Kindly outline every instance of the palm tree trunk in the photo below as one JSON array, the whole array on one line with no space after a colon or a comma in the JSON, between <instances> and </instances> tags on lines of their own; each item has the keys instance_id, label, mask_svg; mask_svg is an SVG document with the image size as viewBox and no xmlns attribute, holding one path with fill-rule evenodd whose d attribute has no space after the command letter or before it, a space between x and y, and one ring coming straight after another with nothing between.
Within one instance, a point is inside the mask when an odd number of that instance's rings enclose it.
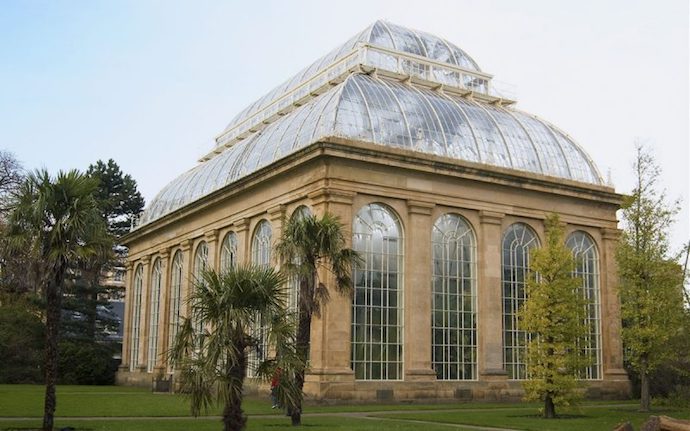
<instances>
[{"instance_id":1,"label":"palm tree trunk","mask_svg":"<svg viewBox=\"0 0 690 431\"><path fill-rule=\"evenodd\" d=\"M301 298L313 298L313 292L310 292L308 280L304 279L300 281L300 301L298 327L296 341L297 353L305 366L308 360L312 316L311 315L311 310L306 310L304 306L305 301ZM301 425L301 419L303 396L303 389L305 378L305 368L302 367L296 371L295 382L298 393L296 400L290 412L292 426L297 426Z\"/></svg>"},{"instance_id":2,"label":"palm tree trunk","mask_svg":"<svg viewBox=\"0 0 690 431\"><path fill-rule=\"evenodd\" d=\"M56 388L58 373L58 341L61 312L62 292L62 283L64 279L65 265L59 262L55 271L53 279L47 283L46 290L46 335L45 358L45 382L46 388L44 402L44 414L42 427L43 431L52 431L54 424L54 415L56 408Z\"/></svg>"},{"instance_id":3,"label":"palm tree trunk","mask_svg":"<svg viewBox=\"0 0 690 431\"><path fill-rule=\"evenodd\" d=\"M242 353L238 365L230 366L229 375L235 387L229 388L230 398L229 402L224 406L223 415L223 427L224 431L242 431L246 426L247 418L243 411L241 406L242 402L243 382L246 371L246 357ZM232 382L229 384L233 386Z\"/></svg>"}]
</instances>

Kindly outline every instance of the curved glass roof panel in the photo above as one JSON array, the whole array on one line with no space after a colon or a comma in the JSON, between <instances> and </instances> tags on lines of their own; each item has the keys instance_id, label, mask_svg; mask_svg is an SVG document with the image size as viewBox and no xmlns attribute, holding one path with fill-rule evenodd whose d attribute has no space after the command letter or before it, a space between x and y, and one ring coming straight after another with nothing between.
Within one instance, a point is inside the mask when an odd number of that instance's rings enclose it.
<instances>
[{"instance_id":1,"label":"curved glass roof panel","mask_svg":"<svg viewBox=\"0 0 690 431\"><path fill-rule=\"evenodd\" d=\"M416 152L595 184L603 184L600 174L585 152L564 133L541 119L517 110L483 103L447 93L416 87L411 84L363 74L353 74L341 83L256 133L193 168L168 184L151 202L142 216L141 224L148 223L245 177L315 142L333 136Z\"/></svg>"}]
</instances>

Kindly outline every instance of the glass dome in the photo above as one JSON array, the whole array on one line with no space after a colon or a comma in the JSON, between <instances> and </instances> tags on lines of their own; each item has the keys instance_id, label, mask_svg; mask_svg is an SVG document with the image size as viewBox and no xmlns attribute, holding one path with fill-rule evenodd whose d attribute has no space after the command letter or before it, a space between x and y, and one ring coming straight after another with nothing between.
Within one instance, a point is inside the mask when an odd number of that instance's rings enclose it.
<instances>
[{"instance_id":1,"label":"glass dome","mask_svg":"<svg viewBox=\"0 0 690 431\"><path fill-rule=\"evenodd\" d=\"M522 171L598 185L603 183L597 168L585 152L567 135L552 125L534 116L512 108L489 104L443 91L437 91L372 75L351 74L341 83L250 136L176 178L155 197L143 214L140 224L146 224L191 203L307 146L328 137L340 137L377 145Z\"/></svg>"}]
</instances>

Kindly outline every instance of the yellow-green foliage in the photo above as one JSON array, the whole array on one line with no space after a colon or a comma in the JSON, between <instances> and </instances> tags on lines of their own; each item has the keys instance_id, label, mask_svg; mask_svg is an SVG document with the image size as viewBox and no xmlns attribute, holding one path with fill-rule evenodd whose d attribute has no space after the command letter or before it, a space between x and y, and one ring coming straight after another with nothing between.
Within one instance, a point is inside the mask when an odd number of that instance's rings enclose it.
<instances>
[{"instance_id":1,"label":"yellow-green foliage","mask_svg":"<svg viewBox=\"0 0 690 431\"><path fill-rule=\"evenodd\" d=\"M579 289L582 283L581 279L572 276L575 264L572 252L565 244L564 231L556 214L551 214L546 221L546 242L544 246L533 251L530 258L531 275L527 285L527 298L520 313L521 327L531 335L527 348L527 374L530 379L523 383L526 399L531 401L544 400L549 396L557 407L571 405L580 395L577 373L589 364L582 350L578 346L578 340L583 339L587 332L585 321L585 301Z\"/></svg>"}]
</instances>

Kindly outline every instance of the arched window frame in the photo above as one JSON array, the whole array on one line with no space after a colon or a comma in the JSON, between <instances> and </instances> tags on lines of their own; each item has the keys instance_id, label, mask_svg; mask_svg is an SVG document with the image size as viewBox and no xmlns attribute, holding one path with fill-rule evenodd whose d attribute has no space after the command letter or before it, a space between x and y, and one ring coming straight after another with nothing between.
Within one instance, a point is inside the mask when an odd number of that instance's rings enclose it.
<instances>
[{"instance_id":1,"label":"arched window frame","mask_svg":"<svg viewBox=\"0 0 690 431\"><path fill-rule=\"evenodd\" d=\"M437 380L477 380L477 344L476 237L471 225L464 217L454 213L448 213L440 216L433 225L431 237L432 247L432 316L432 367L436 372Z\"/></svg>"},{"instance_id":2,"label":"arched window frame","mask_svg":"<svg viewBox=\"0 0 690 431\"><path fill-rule=\"evenodd\" d=\"M138 360L140 344L141 315L141 311L143 288L143 267L140 263L136 268L133 279L133 293L131 338L130 359L130 371L137 371L138 365Z\"/></svg>"},{"instance_id":3,"label":"arched window frame","mask_svg":"<svg viewBox=\"0 0 690 431\"><path fill-rule=\"evenodd\" d=\"M353 219L353 248L362 255L365 262L354 270L354 291L352 321L352 350L351 365L357 380L403 380L403 282L404 238L402 224L397 214L388 206L378 203L371 203L360 208Z\"/></svg>"},{"instance_id":4,"label":"arched window frame","mask_svg":"<svg viewBox=\"0 0 690 431\"><path fill-rule=\"evenodd\" d=\"M194 285L196 289L203 281L203 273L208 267L208 258L209 252L208 245L205 241L201 241L197 246L194 256L194 267L193 265ZM192 315L193 325L197 334L203 333L204 323L202 319Z\"/></svg>"},{"instance_id":5,"label":"arched window frame","mask_svg":"<svg viewBox=\"0 0 690 431\"><path fill-rule=\"evenodd\" d=\"M584 314L585 321L588 328L588 334L580 343L580 347L592 363L580 373L580 378L588 380L596 380L601 379L602 373L601 325L600 281L599 262L599 253L594 239L587 233L578 229L569 234L565 245L572 250L575 261L575 269L572 276L582 278L581 292L587 304Z\"/></svg>"},{"instance_id":6,"label":"arched window frame","mask_svg":"<svg viewBox=\"0 0 690 431\"><path fill-rule=\"evenodd\" d=\"M502 257L501 268L502 280L501 287L502 291L504 364L509 379L520 380L526 379L526 364L525 359L527 342L529 338L529 334L519 328L518 311L526 299L526 293L525 286L529 276L530 256L530 250L539 246L539 239L536 233L528 224L519 222L508 227L502 236Z\"/></svg>"},{"instance_id":7,"label":"arched window frame","mask_svg":"<svg viewBox=\"0 0 690 431\"><path fill-rule=\"evenodd\" d=\"M225 236L221 245L220 260L221 271L226 271L237 266L238 260L238 241L236 233L230 230Z\"/></svg>"},{"instance_id":8,"label":"arched window frame","mask_svg":"<svg viewBox=\"0 0 690 431\"><path fill-rule=\"evenodd\" d=\"M153 372L157 362L158 356L159 325L160 317L160 301L163 277L162 266L162 259L156 258L152 267L150 297L150 314L148 342L147 371L149 373Z\"/></svg>"},{"instance_id":9,"label":"arched window frame","mask_svg":"<svg viewBox=\"0 0 690 431\"><path fill-rule=\"evenodd\" d=\"M184 267L183 252L179 249L174 255L171 267L171 279L169 305L169 316L168 320L169 324L169 332L168 345L170 349L173 345L181 324L182 290L182 284Z\"/></svg>"},{"instance_id":10,"label":"arched window frame","mask_svg":"<svg viewBox=\"0 0 690 431\"><path fill-rule=\"evenodd\" d=\"M267 220L262 219L255 228L251 243L251 259L253 264L265 266L272 266L272 250L273 230L271 224ZM254 337L258 339L257 349L251 349L248 356L247 377L256 377L256 371L258 367L265 358L268 352L269 347L267 330L266 326L262 320L262 316L255 316L254 322L252 326L252 332Z\"/></svg>"},{"instance_id":11,"label":"arched window frame","mask_svg":"<svg viewBox=\"0 0 690 431\"><path fill-rule=\"evenodd\" d=\"M288 310L293 313L297 313L299 309L298 305L299 297L299 289L300 291L299 280L294 276L290 276L287 282L288 293L287 304ZM306 205L301 205L293 212L291 219L308 217L312 215L312 211ZM301 263L299 261L292 262L297 265Z\"/></svg>"}]
</instances>

